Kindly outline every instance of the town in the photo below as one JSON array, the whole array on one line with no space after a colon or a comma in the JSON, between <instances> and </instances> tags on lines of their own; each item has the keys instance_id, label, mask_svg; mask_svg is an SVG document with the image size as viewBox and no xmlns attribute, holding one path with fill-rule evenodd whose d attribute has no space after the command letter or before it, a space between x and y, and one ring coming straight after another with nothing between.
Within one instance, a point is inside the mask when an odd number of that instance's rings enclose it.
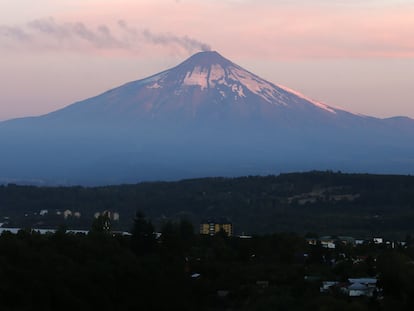
<instances>
[{"instance_id":1,"label":"town","mask_svg":"<svg viewBox=\"0 0 414 311\"><path fill-rule=\"evenodd\" d=\"M130 232L117 232L110 228L111 213L101 213L94 219L90 230L36 229L1 228L0 243L0 257L7 272L1 282L11 282L16 285L3 290L4 298L0 303L1 308L24 308L28 302L33 307L40 307L42 290L50 290L51 280L57 289L50 292L56 305L41 306L46 310L52 310L65 301L68 310L76 308L81 310L97 303L94 297L109 288L104 284L118 284L118 289L102 300L102 305L115 307L115 301L122 301L123 306L150 309L174 308L208 310L259 310L276 307L288 310L390 310L398 305L398 311L413 305L412 280L414 273L414 239L408 236L405 241L390 241L377 237L367 240L362 240L341 236L301 236L291 233L281 233L269 235L233 235L233 224L224 218L208 219L199 226L199 234L192 223L184 219L177 222L167 221L157 233L152 223L143 213L137 212ZM131 298L136 290L146 294L138 301ZM80 288L74 278L80 278L83 283ZM72 300L68 297L82 297L82 301ZM82 293L82 288L93 288L87 293ZM17 284L21 284L28 291L21 291ZM17 299L25 294L27 299ZM124 275L125 268L131 275ZM10 271L22 271L15 275Z\"/></svg>"}]
</instances>

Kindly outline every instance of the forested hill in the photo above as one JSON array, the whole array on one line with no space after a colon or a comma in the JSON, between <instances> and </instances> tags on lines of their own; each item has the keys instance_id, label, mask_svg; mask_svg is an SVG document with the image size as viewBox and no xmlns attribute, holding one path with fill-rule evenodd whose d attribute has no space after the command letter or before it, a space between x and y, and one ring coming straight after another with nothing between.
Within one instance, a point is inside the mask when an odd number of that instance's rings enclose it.
<instances>
[{"instance_id":1,"label":"forested hill","mask_svg":"<svg viewBox=\"0 0 414 311\"><path fill-rule=\"evenodd\" d=\"M109 211L119 214L119 220L112 221L115 229L129 230L133 217L138 210L144 212L157 226L165 221L185 218L197 225L203 218L218 217L226 217L233 222L235 233L266 233L288 231L300 233L313 232L320 234L338 234L359 236L363 237L377 235L393 237L401 237L414 232L414 176L354 174L347 174L331 172L309 172L301 173L282 174L278 176L251 176L235 178L209 178L186 180L175 182L157 182L89 188L81 187L45 187L23 186L11 184L0 186L0 216L8 226L43 227L56 227L63 224L75 228L88 228L97 212ZM71 211L66 213L66 220L63 216L64 211Z\"/></svg>"}]
</instances>

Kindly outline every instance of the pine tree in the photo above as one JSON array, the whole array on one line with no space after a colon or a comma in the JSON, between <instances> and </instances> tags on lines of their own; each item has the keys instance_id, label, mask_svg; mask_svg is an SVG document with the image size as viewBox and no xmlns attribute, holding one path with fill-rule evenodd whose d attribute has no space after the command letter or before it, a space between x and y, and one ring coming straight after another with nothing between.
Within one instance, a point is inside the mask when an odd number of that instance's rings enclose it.
<instances>
[{"instance_id":1,"label":"pine tree","mask_svg":"<svg viewBox=\"0 0 414 311\"><path fill-rule=\"evenodd\" d=\"M152 251L154 249L156 241L154 231L154 227L151 222L152 221L148 221L143 213L138 211L134 219L134 224L132 230L132 236L131 238L132 248L136 254L145 254Z\"/></svg>"}]
</instances>

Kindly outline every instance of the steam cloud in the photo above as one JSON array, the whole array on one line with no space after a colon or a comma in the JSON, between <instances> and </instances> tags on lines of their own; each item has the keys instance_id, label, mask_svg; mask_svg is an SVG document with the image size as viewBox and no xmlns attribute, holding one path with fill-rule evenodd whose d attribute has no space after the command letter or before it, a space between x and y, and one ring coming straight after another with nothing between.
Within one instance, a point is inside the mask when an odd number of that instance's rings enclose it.
<instances>
[{"instance_id":1,"label":"steam cloud","mask_svg":"<svg viewBox=\"0 0 414 311\"><path fill-rule=\"evenodd\" d=\"M16 26L0 25L0 47L4 44L5 38L15 43L20 43L25 42L34 44L38 46L52 46L55 48L79 48L79 44L86 43L95 48L102 49L118 49L136 51L146 44L157 45L167 47L173 47L182 49L189 53L200 51L207 51L211 49L209 45L193 38L186 36L179 36L169 33L154 33L147 29L141 30L131 27L123 20L118 21L117 25L114 29L107 25L101 25L95 28L90 27L81 22L73 23L58 23L52 18L40 19L31 21L24 26Z\"/></svg>"},{"instance_id":2,"label":"steam cloud","mask_svg":"<svg viewBox=\"0 0 414 311\"><path fill-rule=\"evenodd\" d=\"M146 42L157 45L162 45L167 46L173 44L177 45L185 49L186 51L191 52L195 50L207 51L211 50L210 46L204 43L192 38L185 36L180 37L169 33L165 34L155 34L150 31L146 29L140 32L133 28L130 28L124 20L118 21L118 26L126 32L137 39L141 38L145 39Z\"/></svg>"}]
</instances>

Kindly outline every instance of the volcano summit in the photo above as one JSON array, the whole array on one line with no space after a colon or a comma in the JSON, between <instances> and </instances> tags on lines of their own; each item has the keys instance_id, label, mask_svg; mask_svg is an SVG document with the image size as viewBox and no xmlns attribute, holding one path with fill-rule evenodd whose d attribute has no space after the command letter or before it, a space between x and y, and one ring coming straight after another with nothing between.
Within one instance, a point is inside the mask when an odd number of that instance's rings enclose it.
<instances>
[{"instance_id":1,"label":"volcano summit","mask_svg":"<svg viewBox=\"0 0 414 311\"><path fill-rule=\"evenodd\" d=\"M11 120L0 123L0 143L2 147L0 166L0 181L7 182L62 184L102 184L210 176L231 176L253 174L268 174L290 171L319 169L387 173L414 173L414 120L402 117L383 119L355 114L311 100L296 92L265 80L226 59L216 52L200 52L175 67L144 79L132 82L43 116Z\"/></svg>"}]
</instances>

